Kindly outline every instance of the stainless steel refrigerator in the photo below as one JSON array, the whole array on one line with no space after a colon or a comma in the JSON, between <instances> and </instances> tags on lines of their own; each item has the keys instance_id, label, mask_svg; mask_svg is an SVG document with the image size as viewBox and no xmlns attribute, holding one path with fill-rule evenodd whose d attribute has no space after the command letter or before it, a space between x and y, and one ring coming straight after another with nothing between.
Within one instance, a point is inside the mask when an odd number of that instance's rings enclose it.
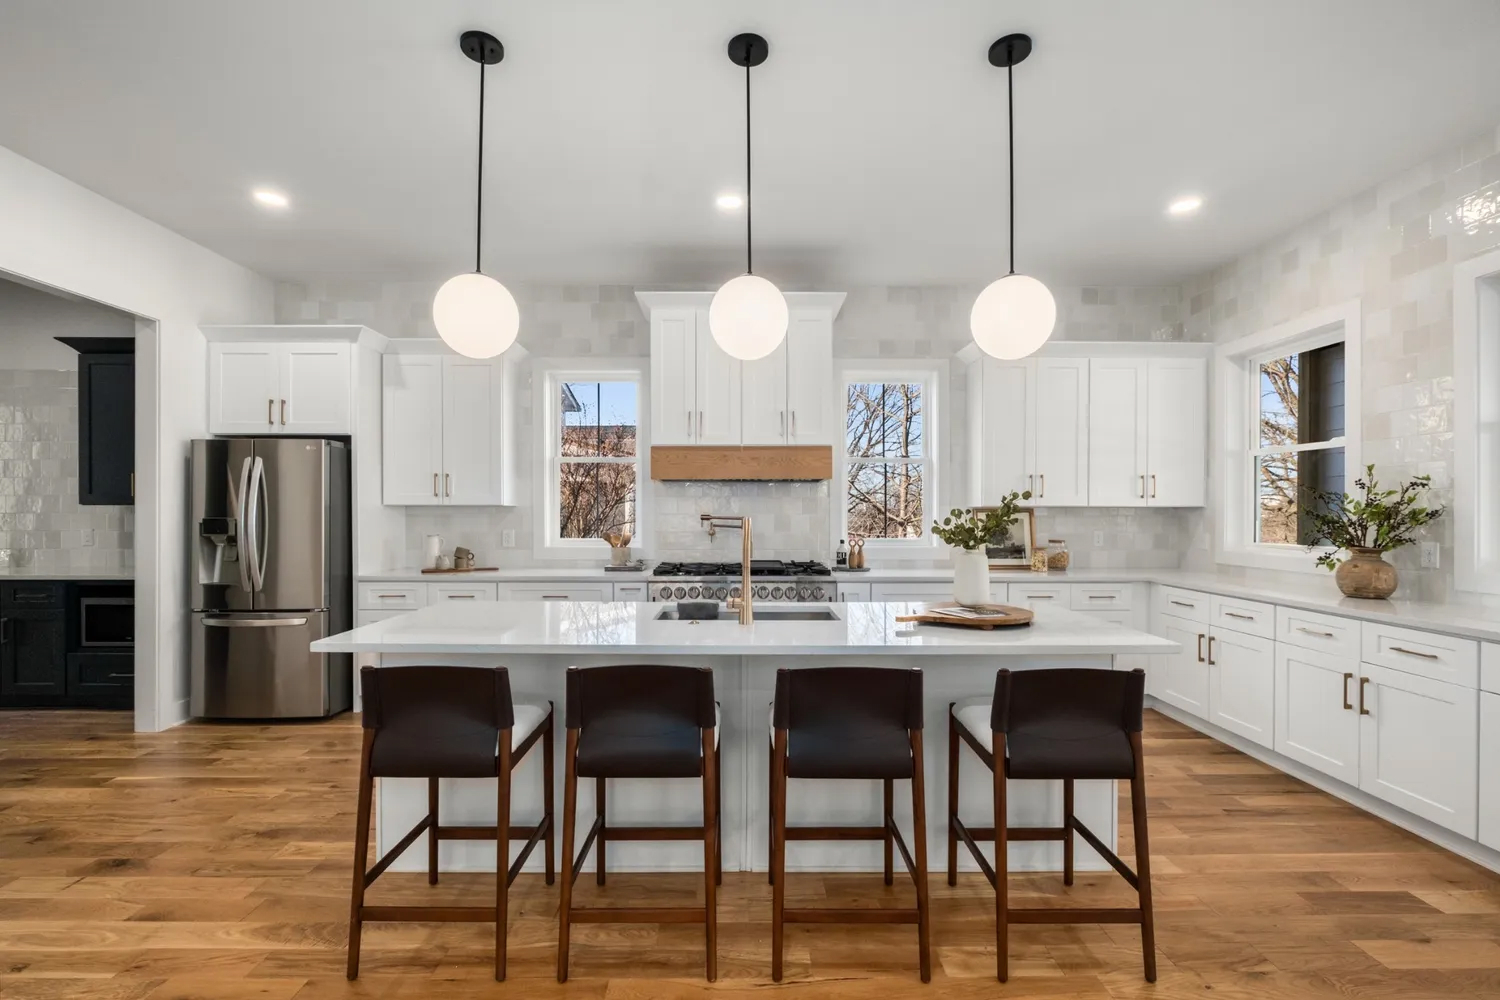
<instances>
[{"instance_id":1,"label":"stainless steel refrigerator","mask_svg":"<svg viewBox=\"0 0 1500 1000\"><path fill-rule=\"evenodd\" d=\"M315 654L308 649L314 640L352 628L352 587L349 447L341 441L309 438L195 439L191 452L191 501L192 715L207 718L306 718L332 715L351 708L351 657L347 654Z\"/></svg>"}]
</instances>

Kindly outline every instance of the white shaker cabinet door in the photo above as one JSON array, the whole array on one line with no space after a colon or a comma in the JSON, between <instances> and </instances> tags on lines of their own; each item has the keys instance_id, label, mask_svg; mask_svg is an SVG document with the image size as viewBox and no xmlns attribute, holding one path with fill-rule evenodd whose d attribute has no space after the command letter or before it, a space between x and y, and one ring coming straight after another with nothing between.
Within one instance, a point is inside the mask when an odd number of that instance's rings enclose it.
<instances>
[{"instance_id":1,"label":"white shaker cabinet door","mask_svg":"<svg viewBox=\"0 0 1500 1000\"><path fill-rule=\"evenodd\" d=\"M1480 693L1479 754L1478 840L1492 849L1500 850L1500 694L1484 691Z\"/></svg>"},{"instance_id":2,"label":"white shaker cabinet door","mask_svg":"<svg viewBox=\"0 0 1500 1000\"><path fill-rule=\"evenodd\" d=\"M1027 462L1029 472L1034 473L1033 504L1039 506L1086 506L1088 502L1088 461L1089 363L1087 359L1044 358L1036 360L1034 400L1027 438L1033 453Z\"/></svg>"},{"instance_id":3,"label":"white shaker cabinet door","mask_svg":"<svg viewBox=\"0 0 1500 1000\"><path fill-rule=\"evenodd\" d=\"M1088 423L1088 495L1091 506L1143 506L1147 504L1147 438L1148 362L1143 360L1095 358L1090 361Z\"/></svg>"},{"instance_id":4,"label":"white shaker cabinet door","mask_svg":"<svg viewBox=\"0 0 1500 1000\"><path fill-rule=\"evenodd\" d=\"M436 355L406 355L386 354L383 358L382 453L383 503L390 506L434 505L442 503L443 417L443 357Z\"/></svg>"},{"instance_id":5,"label":"white shaker cabinet door","mask_svg":"<svg viewBox=\"0 0 1500 1000\"><path fill-rule=\"evenodd\" d=\"M702 445L738 445L742 443L742 362L728 355L712 338L705 310L697 313L696 378L696 443Z\"/></svg>"},{"instance_id":6,"label":"white shaker cabinet door","mask_svg":"<svg viewBox=\"0 0 1500 1000\"><path fill-rule=\"evenodd\" d=\"M350 364L351 344L339 343L281 345L279 361L280 396L278 400L278 431L282 433L310 435L336 435L352 433L351 399L352 379Z\"/></svg>"},{"instance_id":7,"label":"white shaker cabinet door","mask_svg":"<svg viewBox=\"0 0 1500 1000\"><path fill-rule=\"evenodd\" d=\"M1034 385L1031 366L1027 361L1005 362L987 358L982 361L981 386L969 388L980 393L979 404L982 414L978 429L979 439L973 451L980 468L980 490L973 502L983 505L994 505L1010 493L1033 489L1034 476L1029 473L1027 443Z\"/></svg>"},{"instance_id":8,"label":"white shaker cabinet door","mask_svg":"<svg viewBox=\"0 0 1500 1000\"><path fill-rule=\"evenodd\" d=\"M1355 700L1360 668L1358 660L1324 651L1306 649L1281 642L1276 644L1275 706L1275 751L1352 786L1359 786L1360 721Z\"/></svg>"},{"instance_id":9,"label":"white shaker cabinet door","mask_svg":"<svg viewBox=\"0 0 1500 1000\"><path fill-rule=\"evenodd\" d=\"M844 413L844 400L834 398L832 315L824 309L813 314L793 310L786 345L786 372L787 443L795 445L834 445L842 440L843 422L834 418Z\"/></svg>"},{"instance_id":10,"label":"white shaker cabinet door","mask_svg":"<svg viewBox=\"0 0 1500 1000\"><path fill-rule=\"evenodd\" d=\"M780 445L789 442L788 369L789 340L785 340L765 358L740 363L742 375L742 440L745 445Z\"/></svg>"},{"instance_id":11,"label":"white shaker cabinet door","mask_svg":"<svg viewBox=\"0 0 1500 1000\"><path fill-rule=\"evenodd\" d=\"M1267 638L1213 627L1208 641L1207 654L1209 682L1209 722L1270 749L1274 741L1274 640Z\"/></svg>"},{"instance_id":12,"label":"white shaker cabinet door","mask_svg":"<svg viewBox=\"0 0 1500 1000\"><path fill-rule=\"evenodd\" d=\"M1150 673L1152 693L1162 701L1201 719L1209 718L1209 669L1203 656L1206 629L1192 622L1164 615L1159 617L1157 634L1180 645L1179 652L1154 657Z\"/></svg>"},{"instance_id":13,"label":"white shaker cabinet door","mask_svg":"<svg viewBox=\"0 0 1500 1000\"><path fill-rule=\"evenodd\" d=\"M217 434L250 434L263 435L279 433L279 350L277 345L264 343L211 342L209 346L209 432Z\"/></svg>"},{"instance_id":14,"label":"white shaker cabinet door","mask_svg":"<svg viewBox=\"0 0 1500 1000\"><path fill-rule=\"evenodd\" d=\"M1206 504L1207 386L1207 361L1201 358L1152 359L1149 363L1148 441L1147 446L1148 503L1160 506L1202 507Z\"/></svg>"},{"instance_id":15,"label":"white shaker cabinet door","mask_svg":"<svg viewBox=\"0 0 1500 1000\"><path fill-rule=\"evenodd\" d=\"M1478 763L1478 694L1477 690L1365 663L1362 688L1355 702L1367 713L1361 716L1360 789L1470 839L1477 835Z\"/></svg>"},{"instance_id":16,"label":"white shaker cabinet door","mask_svg":"<svg viewBox=\"0 0 1500 1000\"><path fill-rule=\"evenodd\" d=\"M442 499L444 504L484 506L507 505L503 424L507 416L504 391L504 361L500 359L479 360L452 356L443 358L443 390Z\"/></svg>"},{"instance_id":17,"label":"white shaker cabinet door","mask_svg":"<svg viewBox=\"0 0 1500 1000\"><path fill-rule=\"evenodd\" d=\"M651 309L651 443L659 445L682 445L695 443L697 422L696 387L696 367L698 310L692 307Z\"/></svg>"}]
</instances>

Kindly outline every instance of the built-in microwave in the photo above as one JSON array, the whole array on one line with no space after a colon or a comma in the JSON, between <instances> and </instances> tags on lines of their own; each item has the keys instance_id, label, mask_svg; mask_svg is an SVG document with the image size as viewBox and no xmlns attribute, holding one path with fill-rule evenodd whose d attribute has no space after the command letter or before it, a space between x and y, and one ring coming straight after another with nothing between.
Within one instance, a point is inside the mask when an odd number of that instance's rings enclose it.
<instances>
[{"instance_id":1,"label":"built-in microwave","mask_svg":"<svg viewBox=\"0 0 1500 1000\"><path fill-rule=\"evenodd\" d=\"M79 600L79 641L81 647L112 647L133 646L134 618L134 600L128 597L84 597Z\"/></svg>"}]
</instances>

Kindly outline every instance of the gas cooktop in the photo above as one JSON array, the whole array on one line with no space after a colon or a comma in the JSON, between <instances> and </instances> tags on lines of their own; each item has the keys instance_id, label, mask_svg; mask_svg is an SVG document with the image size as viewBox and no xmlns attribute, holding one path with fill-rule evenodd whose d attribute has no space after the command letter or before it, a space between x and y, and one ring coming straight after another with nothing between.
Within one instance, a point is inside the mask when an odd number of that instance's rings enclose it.
<instances>
[{"instance_id":1,"label":"gas cooktop","mask_svg":"<svg viewBox=\"0 0 1500 1000\"><path fill-rule=\"evenodd\" d=\"M742 574L742 564L738 562L728 563L693 562L664 562L657 565L651 574L656 577L687 578L739 578ZM824 563L813 561L762 560L758 559L751 562L751 576L755 578L795 578L831 575L831 569Z\"/></svg>"}]
</instances>

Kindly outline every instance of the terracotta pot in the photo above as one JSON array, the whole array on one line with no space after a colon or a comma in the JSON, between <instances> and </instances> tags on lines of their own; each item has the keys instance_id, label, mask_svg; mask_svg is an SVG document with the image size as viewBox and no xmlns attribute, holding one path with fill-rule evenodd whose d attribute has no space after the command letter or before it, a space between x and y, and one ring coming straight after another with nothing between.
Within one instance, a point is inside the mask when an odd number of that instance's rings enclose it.
<instances>
[{"instance_id":1,"label":"terracotta pot","mask_svg":"<svg viewBox=\"0 0 1500 1000\"><path fill-rule=\"evenodd\" d=\"M1397 569L1383 560L1381 551L1371 548L1351 548L1347 559L1340 564L1335 572L1335 580L1340 590L1345 596L1367 599L1386 599L1397 589Z\"/></svg>"}]
</instances>

